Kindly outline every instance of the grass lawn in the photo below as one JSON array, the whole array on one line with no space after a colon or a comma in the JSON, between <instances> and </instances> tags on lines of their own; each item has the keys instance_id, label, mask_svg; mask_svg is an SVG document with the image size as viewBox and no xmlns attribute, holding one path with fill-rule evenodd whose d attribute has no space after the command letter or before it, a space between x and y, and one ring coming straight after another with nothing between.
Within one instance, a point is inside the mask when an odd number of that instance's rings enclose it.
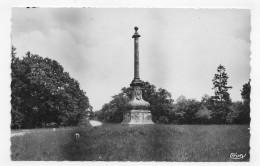
<instances>
[{"instance_id":1,"label":"grass lawn","mask_svg":"<svg viewBox=\"0 0 260 166\"><path fill-rule=\"evenodd\" d=\"M136 125L132 126L111 124L104 124L103 126L97 127L84 127L60 129L54 131L51 129L44 129L34 130L22 136L17 136L11 137L11 160L51 160L60 161L64 160L95 161L249 161L249 141L250 137L248 125ZM230 159L230 153L246 154L245 158L238 160ZM76 132L80 134L80 138L76 141L73 136Z\"/></svg>"}]
</instances>

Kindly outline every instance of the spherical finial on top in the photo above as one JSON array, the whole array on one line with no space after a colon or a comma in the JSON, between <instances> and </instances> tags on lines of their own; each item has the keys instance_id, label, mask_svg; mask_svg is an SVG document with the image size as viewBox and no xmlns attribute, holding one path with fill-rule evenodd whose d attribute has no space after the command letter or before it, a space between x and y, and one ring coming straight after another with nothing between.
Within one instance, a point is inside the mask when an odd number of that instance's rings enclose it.
<instances>
[{"instance_id":1,"label":"spherical finial on top","mask_svg":"<svg viewBox=\"0 0 260 166\"><path fill-rule=\"evenodd\" d=\"M140 36L137 31L138 29L137 25L136 27L134 27L135 32L133 36L132 37L132 38L136 38L140 37Z\"/></svg>"}]
</instances>

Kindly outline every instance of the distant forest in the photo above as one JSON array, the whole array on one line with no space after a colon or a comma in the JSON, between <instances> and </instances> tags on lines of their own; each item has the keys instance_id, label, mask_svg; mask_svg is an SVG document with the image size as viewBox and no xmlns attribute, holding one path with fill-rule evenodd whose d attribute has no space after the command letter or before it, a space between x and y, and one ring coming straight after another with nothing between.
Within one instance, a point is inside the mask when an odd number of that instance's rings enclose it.
<instances>
[{"instance_id":1,"label":"distant forest","mask_svg":"<svg viewBox=\"0 0 260 166\"><path fill-rule=\"evenodd\" d=\"M11 79L11 129L71 126L79 125L86 116L86 110L92 110L89 100L85 92L81 89L78 81L70 77L69 73L64 71L63 67L57 61L27 52L25 56L20 60L16 55L16 48L12 46L11 54L12 58L11 63ZM232 102L228 91L233 87L228 85L228 76L223 65L219 65L212 80L212 88L215 92L215 96L204 95L199 102L195 99L189 99L184 96L180 96L175 103L172 98L171 93L166 90L161 88L157 89L156 86L148 82L144 82L143 90L143 98L151 104L150 108L154 123L175 124L250 124L250 90L251 92L250 80L241 87L241 97L243 101ZM120 123L123 119L123 112L126 111L126 104L130 99L132 87L123 87L121 92L113 96L111 101L103 105L101 110L93 112L91 116L108 123Z\"/></svg>"}]
</instances>

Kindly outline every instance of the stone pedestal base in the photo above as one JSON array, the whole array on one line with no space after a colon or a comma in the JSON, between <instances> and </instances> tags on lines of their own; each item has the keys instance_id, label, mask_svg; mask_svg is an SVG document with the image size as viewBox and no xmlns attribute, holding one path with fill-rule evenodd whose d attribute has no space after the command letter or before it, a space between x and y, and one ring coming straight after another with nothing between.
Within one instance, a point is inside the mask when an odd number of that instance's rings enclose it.
<instances>
[{"instance_id":1,"label":"stone pedestal base","mask_svg":"<svg viewBox=\"0 0 260 166\"><path fill-rule=\"evenodd\" d=\"M130 110L132 111L125 112L123 119L122 125L123 124L155 124L152 121L152 116L150 111L148 110Z\"/></svg>"}]
</instances>

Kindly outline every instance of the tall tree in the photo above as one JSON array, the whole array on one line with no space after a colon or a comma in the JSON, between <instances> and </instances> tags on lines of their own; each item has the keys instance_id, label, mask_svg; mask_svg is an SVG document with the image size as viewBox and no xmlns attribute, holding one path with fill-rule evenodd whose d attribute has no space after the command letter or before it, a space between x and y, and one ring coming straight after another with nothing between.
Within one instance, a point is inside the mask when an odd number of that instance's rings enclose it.
<instances>
[{"instance_id":1,"label":"tall tree","mask_svg":"<svg viewBox=\"0 0 260 166\"><path fill-rule=\"evenodd\" d=\"M11 113L12 117L12 128L28 128L43 127L55 122L58 125L76 125L84 114L86 109L90 107L88 98L83 90L81 90L78 82L74 79L70 77L69 73L64 72L63 68L57 61L47 58L43 58L38 55L31 54L30 52L27 52L25 57L21 60L15 56L15 49L12 49L12 60L11 64L12 72L12 83L11 81L12 99L11 101L12 107Z\"/></svg>"},{"instance_id":2,"label":"tall tree","mask_svg":"<svg viewBox=\"0 0 260 166\"><path fill-rule=\"evenodd\" d=\"M229 106L230 106L232 102L231 103L230 93L227 91L233 87L227 85L228 78L229 78L226 72L225 71L225 67L221 65L219 65L217 69L217 74L215 74L215 75L212 81L213 81L213 89L215 89L215 96L213 96L214 106L213 115L214 121L215 119L217 123L225 123L227 114L228 114L229 110Z\"/></svg>"}]
</instances>

